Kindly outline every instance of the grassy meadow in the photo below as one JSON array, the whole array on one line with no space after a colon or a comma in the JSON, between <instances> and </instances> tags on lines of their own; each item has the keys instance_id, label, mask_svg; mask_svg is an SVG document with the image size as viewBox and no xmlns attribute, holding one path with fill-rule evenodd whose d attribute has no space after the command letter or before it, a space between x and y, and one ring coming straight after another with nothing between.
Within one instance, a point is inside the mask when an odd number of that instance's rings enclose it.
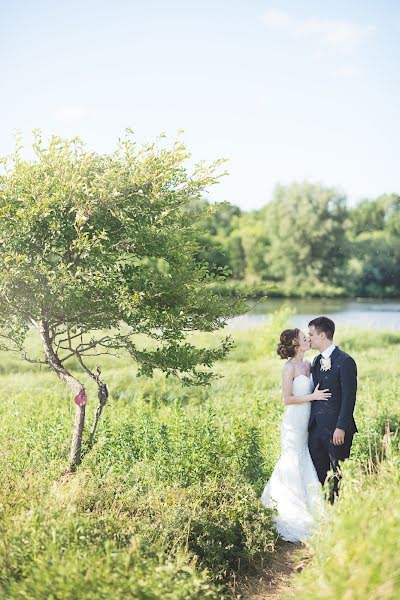
<instances>
[{"instance_id":1,"label":"grassy meadow","mask_svg":"<svg viewBox=\"0 0 400 600\"><path fill-rule=\"evenodd\" d=\"M74 410L70 392L50 371L4 352L0 355L1 414L0 449L0 598L14 599L91 600L136 598L146 600L216 599L230 597L233 581L242 574L256 572L272 558L278 539L272 525L272 513L262 506L259 497L280 453L280 416L284 408L280 399L280 372L282 364L274 352L279 333L286 325L287 312L279 312L269 325L248 331L232 331L236 344L227 360L217 364L215 370L223 376L208 387L183 388L176 379L135 377L135 365L128 357L99 357L103 377L111 393L101 418L94 447L84 455L83 462L74 475L62 476L67 462ZM359 375L359 390L355 415L360 434L356 435L339 502L330 512L328 522L311 543L313 557L309 566L296 578L297 598L318 599L398 598L400 594L399 438L386 432L388 420L393 432L400 426L400 380L397 367L400 333L350 330L339 330L335 341L357 359ZM88 380L87 430L91 423L97 403L95 386ZM192 336L212 345L225 331ZM70 369L79 374L79 366L71 361ZM32 349L39 348L37 339L30 339Z\"/></svg>"}]
</instances>

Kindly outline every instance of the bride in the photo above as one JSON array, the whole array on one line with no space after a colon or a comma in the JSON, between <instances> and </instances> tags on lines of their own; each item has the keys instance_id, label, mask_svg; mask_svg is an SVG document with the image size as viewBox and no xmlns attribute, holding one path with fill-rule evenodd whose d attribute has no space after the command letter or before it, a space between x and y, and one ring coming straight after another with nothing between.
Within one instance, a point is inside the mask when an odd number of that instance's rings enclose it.
<instances>
[{"instance_id":1,"label":"bride","mask_svg":"<svg viewBox=\"0 0 400 600\"><path fill-rule=\"evenodd\" d=\"M304 353L311 348L310 340L297 328L283 331L277 349L278 355L283 359L288 359L283 368L282 379L282 399L285 405L285 409L281 426L281 454L272 474L263 491L261 498L263 505L268 508L278 508L274 518L276 529L283 539L291 542L306 541L311 535L319 518L324 512L324 499L321 485L308 449L308 424L312 400L327 400L331 395L328 390L320 390L318 385L312 393L313 386L310 376L310 362L303 359Z\"/></svg>"}]
</instances>

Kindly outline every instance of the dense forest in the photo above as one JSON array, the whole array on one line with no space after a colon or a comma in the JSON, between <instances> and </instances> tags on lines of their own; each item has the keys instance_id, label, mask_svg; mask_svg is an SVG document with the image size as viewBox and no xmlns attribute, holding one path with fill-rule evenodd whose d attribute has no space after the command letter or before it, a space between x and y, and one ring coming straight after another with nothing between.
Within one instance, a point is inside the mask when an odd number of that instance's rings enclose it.
<instances>
[{"instance_id":1,"label":"dense forest","mask_svg":"<svg viewBox=\"0 0 400 600\"><path fill-rule=\"evenodd\" d=\"M233 292L238 289L250 290L253 295L294 296L400 297L400 194L387 194L371 199L365 199L350 207L346 197L335 189L305 182L276 187L271 201L259 210L244 211L228 202L212 204L206 199L194 202L189 210L205 212L199 227L198 240L199 246L198 259L209 262L211 273L225 272L229 275L225 284L215 283L223 290Z\"/></svg>"}]
</instances>

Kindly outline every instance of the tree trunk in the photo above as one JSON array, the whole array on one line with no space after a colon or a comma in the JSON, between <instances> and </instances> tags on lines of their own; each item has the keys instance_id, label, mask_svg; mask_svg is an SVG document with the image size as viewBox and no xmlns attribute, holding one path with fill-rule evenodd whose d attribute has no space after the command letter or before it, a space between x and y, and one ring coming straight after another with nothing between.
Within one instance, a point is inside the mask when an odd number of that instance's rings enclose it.
<instances>
[{"instance_id":1,"label":"tree trunk","mask_svg":"<svg viewBox=\"0 0 400 600\"><path fill-rule=\"evenodd\" d=\"M101 382L98 392L99 404L97 408L89 440L89 447L92 447L94 441L94 437L96 430L99 418L101 414L103 408L107 400L108 396L108 390L106 384L102 383Z\"/></svg>"},{"instance_id":2,"label":"tree trunk","mask_svg":"<svg viewBox=\"0 0 400 600\"><path fill-rule=\"evenodd\" d=\"M65 369L52 346L49 333L49 324L45 319L39 322L39 332L41 337L44 350L47 360L51 369L54 370L58 377L67 384L74 393L75 397L81 394L85 399L84 386L78 380ZM81 462L81 452L83 431L85 422L85 403L76 405L74 426L70 452L70 466L73 471Z\"/></svg>"},{"instance_id":3,"label":"tree trunk","mask_svg":"<svg viewBox=\"0 0 400 600\"><path fill-rule=\"evenodd\" d=\"M85 421L85 405L81 406L76 406L74 426L72 439L70 451L70 465L72 469L81 463L81 456L82 440L83 432Z\"/></svg>"}]
</instances>

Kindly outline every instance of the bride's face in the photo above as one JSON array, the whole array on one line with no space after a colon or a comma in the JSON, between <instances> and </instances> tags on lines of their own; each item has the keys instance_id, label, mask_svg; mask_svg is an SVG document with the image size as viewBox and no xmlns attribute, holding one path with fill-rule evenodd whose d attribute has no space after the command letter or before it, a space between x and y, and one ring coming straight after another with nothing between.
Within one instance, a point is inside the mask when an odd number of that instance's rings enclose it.
<instances>
[{"instance_id":1,"label":"bride's face","mask_svg":"<svg viewBox=\"0 0 400 600\"><path fill-rule=\"evenodd\" d=\"M307 336L301 331L300 330L298 337L299 343L298 350L304 352L310 349L311 347L310 338Z\"/></svg>"}]
</instances>

